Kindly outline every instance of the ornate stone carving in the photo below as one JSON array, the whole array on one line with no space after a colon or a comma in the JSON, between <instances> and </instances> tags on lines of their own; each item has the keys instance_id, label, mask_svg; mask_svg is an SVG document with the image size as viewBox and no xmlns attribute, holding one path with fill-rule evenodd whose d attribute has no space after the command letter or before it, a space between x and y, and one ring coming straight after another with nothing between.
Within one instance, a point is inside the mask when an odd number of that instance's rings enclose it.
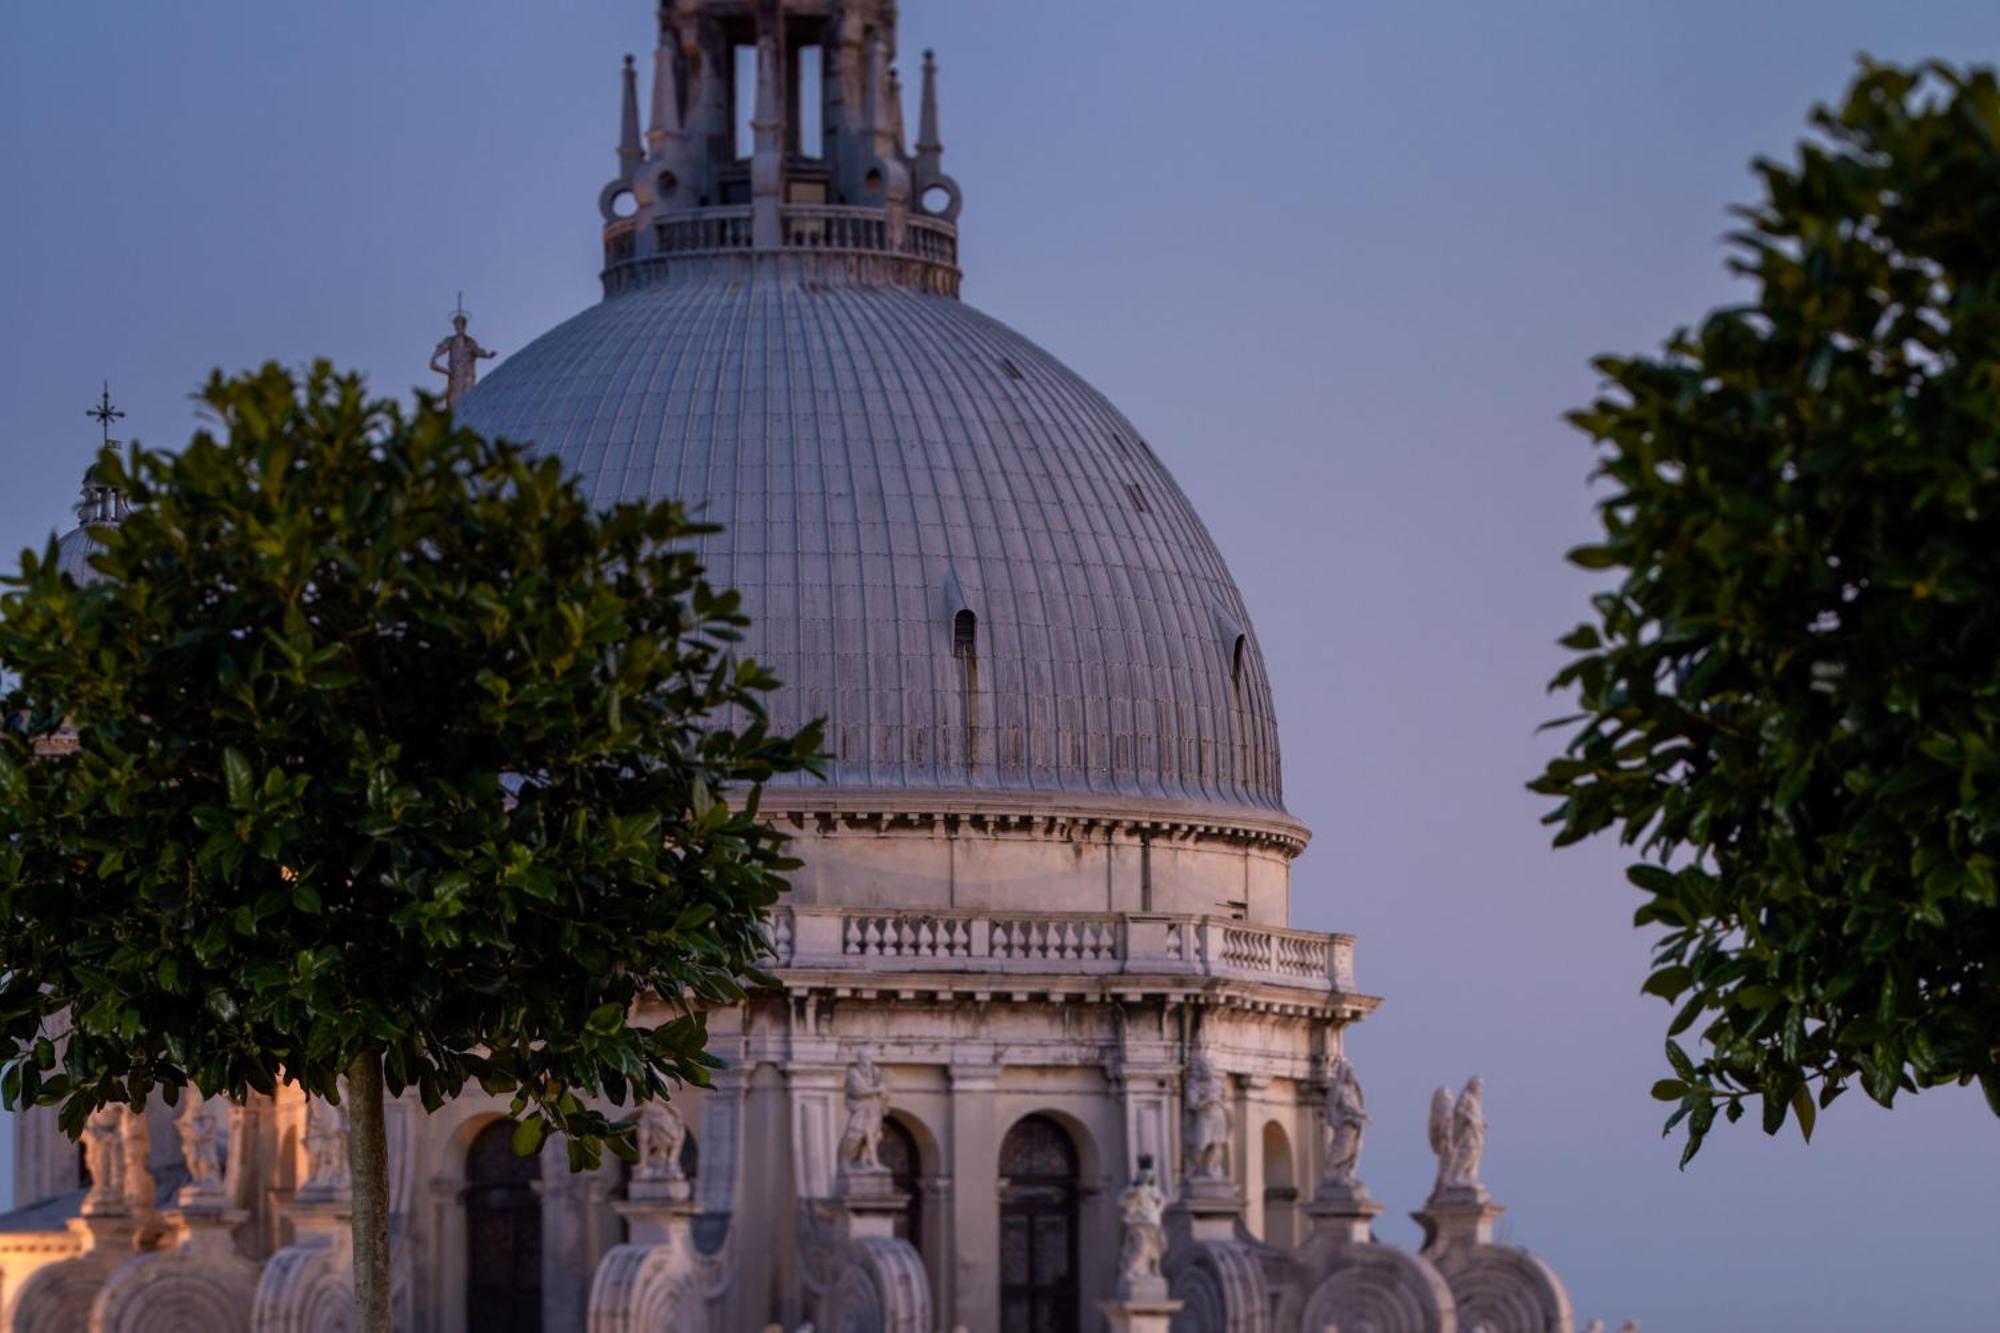
<instances>
[{"instance_id":1,"label":"ornate stone carving","mask_svg":"<svg viewBox=\"0 0 2000 1333\"><path fill-rule=\"evenodd\" d=\"M1448 1088L1439 1088L1434 1096L1429 1125L1430 1144L1439 1161L1434 1197L1441 1197L1450 1192L1482 1194L1479 1171L1484 1152L1487 1124L1483 1114L1483 1080L1475 1075L1455 1099Z\"/></svg>"},{"instance_id":2,"label":"ornate stone carving","mask_svg":"<svg viewBox=\"0 0 2000 1333\"><path fill-rule=\"evenodd\" d=\"M262 1270L252 1309L251 1327L254 1333L350 1333L353 1311L352 1253L344 1221L321 1230L274 1254Z\"/></svg>"},{"instance_id":3,"label":"ornate stone carving","mask_svg":"<svg viewBox=\"0 0 2000 1333\"><path fill-rule=\"evenodd\" d=\"M1339 1267L1312 1289L1297 1325L1291 1325L1280 1315L1281 1326L1310 1330L1367 1330L1371 1333L1441 1333L1456 1326L1460 1333L1469 1333L1469 1326L1452 1321L1452 1299L1441 1277L1420 1259L1389 1247L1369 1244L1344 1250Z\"/></svg>"},{"instance_id":4,"label":"ornate stone carving","mask_svg":"<svg viewBox=\"0 0 2000 1333\"><path fill-rule=\"evenodd\" d=\"M1227 1076L1217 1071L1207 1055L1197 1055L1189 1069L1186 1082L1186 1101L1189 1126L1186 1175L1191 1180L1227 1181L1230 1177L1230 1147L1234 1116L1229 1104L1229 1085Z\"/></svg>"},{"instance_id":5,"label":"ornate stone carving","mask_svg":"<svg viewBox=\"0 0 2000 1333\"><path fill-rule=\"evenodd\" d=\"M863 1047L847 1071L845 1082L847 1121L839 1149L840 1171L849 1174L874 1174L887 1172L878 1156L889 1099L886 1078Z\"/></svg>"},{"instance_id":6,"label":"ornate stone carving","mask_svg":"<svg viewBox=\"0 0 2000 1333\"><path fill-rule=\"evenodd\" d=\"M1183 1303L1183 1310L1173 1317L1173 1328L1191 1333L1272 1333L1271 1298L1262 1267L1248 1246L1236 1241L1197 1242L1177 1253L1169 1279L1172 1298Z\"/></svg>"},{"instance_id":7,"label":"ornate stone carving","mask_svg":"<svg viewBox=\"0 0 2000 1333\"><path fill-rule=\"evenodd\" d=\"M346 1198L351 1192L351 1170L349 1156L350 1118L345 1107L308 1096L304 1139L307 1177L297 1196L303 1201L320 1202Z\"/></svg>"},{"instance_id":8,"label":"ornate stone carving","mask_svg":"<svg viewBox=\"0 0 2000 1333\"><path fill-rule=\"evenodd\" d=\"M1167 1288L1161 1268L1166 1249L1164 1214L1167 1203L1150 1155L1140 1156L1138 1176L1120 1199L1120 1212L1124 1227L1117 1290L1119 1298L1129 1300L1158 1300L1165 1296Z\"/></svg>"},{"instance_id":9,"label":"ornate stone carving","mask_svg":"<svg viewBox=\"0 0 2000 1333\"><path fill-rule=\"evenodd\" d=\"M1352 1192L1359 1184L1357 1172L1365 1130L1373 1118L1366 1113L1363 1093L1350 1061L1342 1058L1337 1061L1331 1082L1324 1122L1322 1185Z\"/></svg>"}]
</instances>

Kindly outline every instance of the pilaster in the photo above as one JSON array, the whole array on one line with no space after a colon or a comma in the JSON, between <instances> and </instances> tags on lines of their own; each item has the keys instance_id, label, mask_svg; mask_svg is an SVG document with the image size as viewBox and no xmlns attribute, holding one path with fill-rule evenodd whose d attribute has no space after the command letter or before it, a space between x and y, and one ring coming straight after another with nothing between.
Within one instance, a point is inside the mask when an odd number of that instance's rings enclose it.
<instances>
[{"instance_id":1,"label":"pilaster","mask_svg":"<svg viewBox=\"0 0 2000 1333\"><path fill-rule=\"evenodd\" d=\"M953 1324L970 1333L997 1333L999 1224L997 1096L1000 1070L996 1064L955 1064L949 1067L951 1094L950 1168L954 1184L948 1262L952 1272L950 1298Z\"/></svg>"}]
</instances>

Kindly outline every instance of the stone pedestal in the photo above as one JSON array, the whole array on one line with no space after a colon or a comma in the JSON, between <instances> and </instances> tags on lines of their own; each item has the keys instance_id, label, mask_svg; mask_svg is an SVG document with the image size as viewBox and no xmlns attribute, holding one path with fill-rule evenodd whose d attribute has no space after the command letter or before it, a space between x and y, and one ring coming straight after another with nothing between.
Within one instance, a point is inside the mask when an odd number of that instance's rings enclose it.
<instances>
[{"instance_id":1,"label":"stone pedestal","mask_svg":"<svg viewBox=\"0 0 2000 1333\"><path fill-rule=\"evenodd\" d=\"M1184 1302L1164 1299L1156 1300L1121 1299L1099 1302L1099 1306L1111 1333L1170 1333L1172 1317L1183 1308Z\"/></svg>"},{"instance_id":2,"label":"stone pedestal","mask_svg":"<svg viewBox=\"0 0 2000 1333\"><path fill-rule=\"evenodd\" d=\"M1234 1241L1244 1210L1243 1197L1233 1182L1226 1179L1190 1178L1184 1184L1183 1191L1172 1210L1184 1218L1190 1238L1195 1242Z\"/></svg>"},{"instance_id":3,"label":"stone pedestal","mask_svg":"<svg viewBox=\"0 0 2000 1333\"><path fill-rule=\"evenodd\" d=\"M1373 1200L1359 1181L1324 1183L1306 1209L1315 1235L1329 1235L1340 1245L1371 1243L1373 1239L1373 1220L1384 1210L1382 1205Z\"/></svg>"},{"instance_id":4,"label":"stone pedestal","mask_svg":"<svg viewBox=\"0 0 2000 1333\"><path fill-rule=\"evenodd\" d=\"M906 1213L910 1197L899 1191L891 1174L885 1170L874 1172L841 1172L837 1184L837 1200L847 1215L847 1236L851 1239L894 1238L896 1218Z\"/></svg>"},{"instance_id":5,"label":"stone pedestal","mask_svg":"<svg viewBox=\"0 0 2000 1333\"><path fill-rule=\"evenodd\" d=\"M1454 1250L1463 1252L1493 1243L1493 1222L1506 1210L1495 1202L1483 1186L1436 1191L1422 1209L1411 1216L1424 1228L1425 1240L1422 1252L1427 1256L1440 1256Z\"/></svg>"}]
</instances>

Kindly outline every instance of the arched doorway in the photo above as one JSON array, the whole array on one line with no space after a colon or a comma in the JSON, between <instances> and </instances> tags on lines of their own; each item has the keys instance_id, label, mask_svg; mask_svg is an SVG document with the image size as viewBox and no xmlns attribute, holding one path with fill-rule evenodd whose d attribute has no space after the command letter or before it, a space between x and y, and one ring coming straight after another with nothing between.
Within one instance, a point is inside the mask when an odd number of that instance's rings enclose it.
<instances>
[{"instance_id":1,"label":"arched doorway","mask_svg":"<svg viewBox=\"0 0 2000 1333\"><path fill-rule=\"evenodd\" d=\"M895 1225L895 1235L908 1243L922 1255L924 1249L922 1172L920 1151L914 1134L894 1116L885 1118L879 1152L880 1162L889 1170L897 1192L909 1199Z\"/></svg>"},{"instance_id":2,"label":"arched doorway","mask_svg":"<svg viewBox=\"0 0 2000 1333\"><path fill-rule=\"evenodd\" d=\"M1069 1135L1054 1119L1032 1115L1016 1124L1004 1139L1000 1155L1001 1215L1001 1333L1079 1333L1077 1152Z\"/></svg>"},{"instance_id":3,"label":"arched doorway","mask_svg":"<svg viewBox=\"0 0 2000 1333\"><path fill-rule=\"evenodd\" d=\"M542 1333L542 1201L535 1187L540 1177L540 1157L519 1157L512 1151L513 1122L502 1120L488 1126L476 1136L467 1152L464 1203L466 1218L466 1327L479 1333Z\"/></svg>"}]
</instances>

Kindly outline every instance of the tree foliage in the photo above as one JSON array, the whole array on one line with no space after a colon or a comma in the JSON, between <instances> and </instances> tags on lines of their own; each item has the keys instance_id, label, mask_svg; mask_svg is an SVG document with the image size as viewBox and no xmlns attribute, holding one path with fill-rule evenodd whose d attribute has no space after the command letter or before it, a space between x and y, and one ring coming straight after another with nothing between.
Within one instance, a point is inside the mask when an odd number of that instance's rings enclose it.
<instances>
[{"instance_id":1,"label":"tree foliage","mask_svg":"<svg viewBox=\"0 0 2000 1333\"><path fill-rule=\"evenodd\" d=\"M672 502L595 512L557 465L465 431L428 399L408 413L321 364L301 381L276 366L205 390L221 434L201 433L182 452L106 452L97 468L134 506L93 563L104 577L81 588L30 552L0 602L0 657L13 677L0 717L0 1055L8 1104L57 1103L72 1135L96 1106L194 1087L239 1098L291 1080L326 1098L359 1056L379 1055L391 1092L414 1086L431 1108L473 1083L514 1097L522 1152L565 1133L574 1165L593 1164L616 1126L586 1102L644 1100L705 1076L703 1006L732 1003L763 950L761 919L789 867L779 835L757 816L758 783L813 763L818 734L774 735L760 704L774 680L732 651L745 620L736 595L705 583L690 540L705 532ZM634 1025L645 1001L665 1006L665 1022ZM65 721L75 729L73 752L48 753Z\"/></svg>"},{"instance_id":2,"label":"tree foliage","mask_svg":"<svg viewBox=\"0 0 2000 1333\"><path fill-rule=\"evenodd\" d=\"M1636 921L1662 930L1647 990L1675 1004L1659 1098L1677 1104L1667 1128L1685 1125L1687 1162L1720 1112L1733 1121L1758 1102L1768 1133L1794 1118L1809 1138L1817 1111L1855 1083L1886 1107L1902 1091L1975 1079L2000 1114L2000 481L2000 90L1992 70L1864 65L1841 106L1813 113L1817 134L1790 164L1758 163L1766 198L1744 211L1733 267L1755 287L1755 299L1674 336L1660 356L1600 359L1608 390L1572 420L1599 445L1604 538L1569 555L1581 568L1620 575L1564 644L1577 654L1554 683L1582 700L1565 752L1533 786L1555 799L1559 846L1611 829L1645 856L1629 877L1647 896Z\"/></svg>"}]
</instances>

